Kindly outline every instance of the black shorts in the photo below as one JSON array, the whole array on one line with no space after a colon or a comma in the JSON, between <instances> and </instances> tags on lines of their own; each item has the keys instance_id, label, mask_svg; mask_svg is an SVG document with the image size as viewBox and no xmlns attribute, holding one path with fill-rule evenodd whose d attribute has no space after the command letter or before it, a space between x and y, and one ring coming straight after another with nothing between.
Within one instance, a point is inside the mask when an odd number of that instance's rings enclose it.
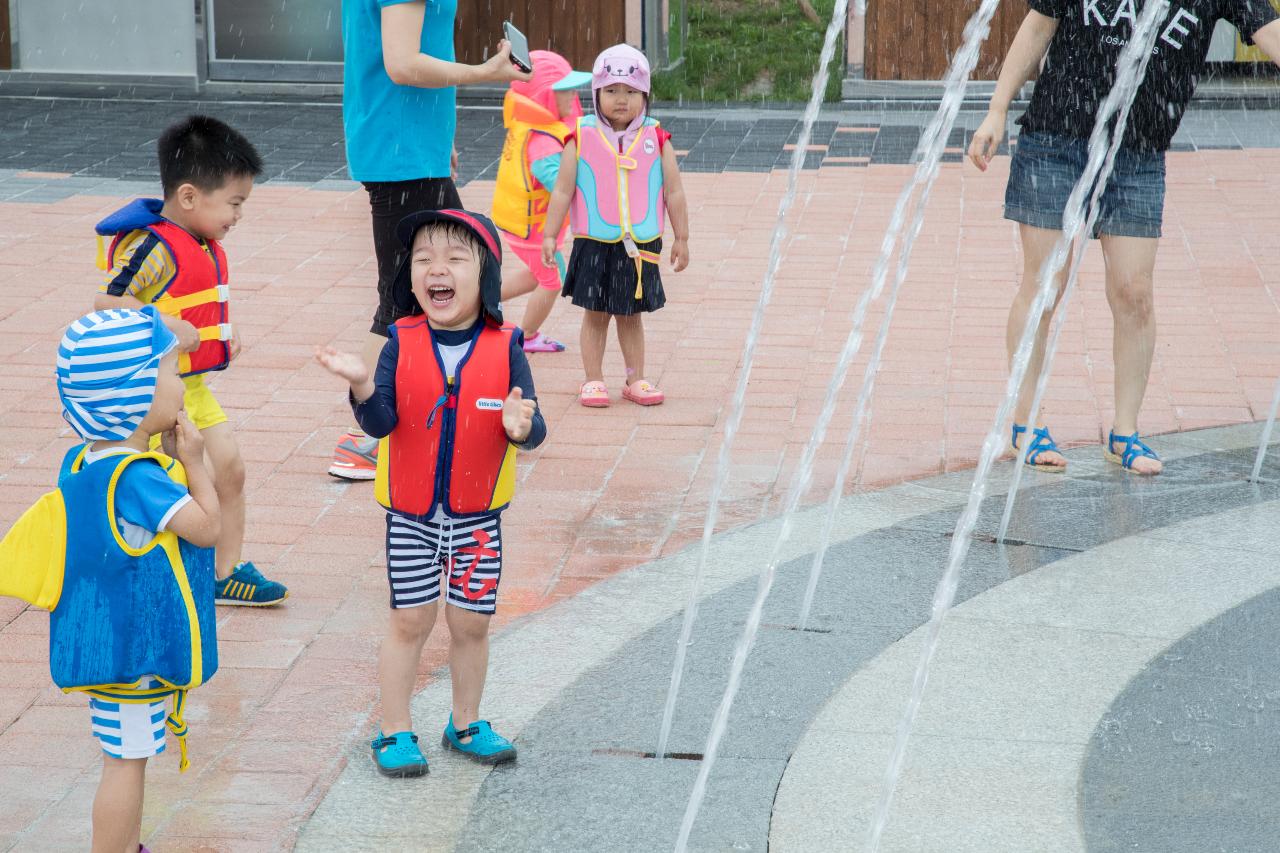
<instances>
[{"instance_id":1,"label":"black shorts","mask_svg":"<svg viewBox=\"0 0 1280 853\"><path fill-rule=\"evenodd\" d=\"M453 180L449 178L426 178L396 182L367 182L363 184L369 194L375 252L377 260L379 305L374 315L370 331L388 337L388 327L405 314L395 309L391 296L391 288L397 271L406 253L396 233L397 224L407 215L424 210L461 209L462 203Z\"/></svg>"}]
</instances>

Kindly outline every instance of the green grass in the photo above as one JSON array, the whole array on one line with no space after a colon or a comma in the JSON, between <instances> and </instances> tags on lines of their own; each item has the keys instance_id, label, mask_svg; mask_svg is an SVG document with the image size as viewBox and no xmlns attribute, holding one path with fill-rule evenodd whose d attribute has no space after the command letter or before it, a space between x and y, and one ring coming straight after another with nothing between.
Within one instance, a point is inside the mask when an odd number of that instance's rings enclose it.
<instances>
[{"instance_id":1,"label":"green grass","mask_svg":"<svg viewBox=\"0 0 1280 853\"><path fill-rule=\"evenodd\" d=\"M809 100L825 29L805 19L796 0L685 0L689 5L689 42L683 63L673 70L654 74L653 91L656 99L665 101L778 101L801 102ZM828 101L839 99L843 65L843 37L833 60L825 96ZM824 22L829 20L836 0L810 0ZM672 33L673 42L678 43L678 34Z\"/></svg>"}]
</instances>

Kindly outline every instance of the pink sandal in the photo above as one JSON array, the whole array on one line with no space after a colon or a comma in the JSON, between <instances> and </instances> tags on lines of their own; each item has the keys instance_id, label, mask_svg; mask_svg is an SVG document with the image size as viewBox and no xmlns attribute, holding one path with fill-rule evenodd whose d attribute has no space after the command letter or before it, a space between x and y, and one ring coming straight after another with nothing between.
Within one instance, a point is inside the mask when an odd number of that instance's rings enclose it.
<instances>
[{"instance_id":1,"label":"pink sandal","mask_svg":"<svg viewBox=\"0 0 1280 853\"><path fill-rule=\"evenodd\" d=\"M602 408L610 405L610 398L605 383L598 381L588 381L581 386L580 395L581 406L593 408Z\"/></svg>"},{"instance_id":2,"label":"pink sandal","mask_svg":"<svg viewBox=\"0 0 1280 853\"><path fill-rule=\"evenodd\" d=\"M664 393L646 380L641 379L628 384L624 389L622 397L642 406L650 406L662 404L665 399Z\"/></svg>"}]
</instances>

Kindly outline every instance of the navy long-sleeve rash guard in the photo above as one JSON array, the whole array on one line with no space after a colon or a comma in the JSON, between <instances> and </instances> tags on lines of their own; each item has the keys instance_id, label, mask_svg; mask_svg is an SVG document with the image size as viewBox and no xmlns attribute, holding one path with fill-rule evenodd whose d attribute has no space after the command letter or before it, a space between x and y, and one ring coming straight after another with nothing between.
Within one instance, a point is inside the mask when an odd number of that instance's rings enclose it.
<instances>
[{"instance_id":1,"label":"navy long-sleeve rash guard","mask_svg":"<svg viewBox=\"0 0 1280 853\"><path fill-rule=\"evenodd\" d=\"M351 400L353 412L361 428L370 436L380 438L390 434L397 424L395 385L399 351L399 344L394 325L390 330L391 334L380 355L375 374L375 389L373 395L362 403ZM524 398L535 402L535 410L530 433L526 441L517 445L521 449L530 450L539 446L546 438L546 424L541 412L536 405L536 393L531 370L523 348L523 336L518 332L511 336L510 359L510 388L520 387ZM432 330L433 338L438 345L455 346L469 343L476 330L476 326L463 330Z\"/></svg>"}]
</instances>

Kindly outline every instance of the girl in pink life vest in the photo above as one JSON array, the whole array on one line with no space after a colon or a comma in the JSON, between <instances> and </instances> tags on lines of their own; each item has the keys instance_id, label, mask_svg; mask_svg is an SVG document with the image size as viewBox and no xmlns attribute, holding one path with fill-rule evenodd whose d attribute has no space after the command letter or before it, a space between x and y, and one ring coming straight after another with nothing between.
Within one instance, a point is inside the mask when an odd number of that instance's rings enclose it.
<instances>
[{"instance_id":1,"label":"girl in pink life vest","mask_svg":"<svg viewBox=\"0 0 1280 853\"><path fill-rule=\"evenodd\" d=\"M605 407L611 402L603 376L603 356L610 320L614 319L627 373L622 397L641 405L662 404L665 395L645 377L643 313L658 310L666 303L658 268L664 225L664 213L669 213L675 238L671 251L672 268L678 273L688 265L688 209L670 137L648 113L650 70L645 57L636 49L622 43L607 49L595 60L592 76L594 114L579 119L574 133L567 139L546 220L542 250L543 264L553 264L557 235L568 212L575 238L562 293L585 310L580 339L586 381L579 392L582 406Z\"/></svg>"},{"instance_id":2,"label":"girl in pink life vest","mask_svg":"<svg viewBox=\"0 0 1280 853\"><path fill-rule=\"evenodd\" d=\"M558 174L564 143L583 113L575 89L592 82L590 73L574 71L566 59L551 51L537 50L530 53L534 68L530 81L513 81L504 101L504 124L508 131L499 167L493 202L493 221L502 231L507 245L525 267L503 281L502 297L504 301L532 292L520 325L525 335L523 347L526 352L560 352L565 346L541 333L540 326L545 322L561 289L564 265L559 251L568 230L563 228L556 236L556 266L548 267L541 263L543 227L550 198Z\"/></svg>"}]
</instances>

